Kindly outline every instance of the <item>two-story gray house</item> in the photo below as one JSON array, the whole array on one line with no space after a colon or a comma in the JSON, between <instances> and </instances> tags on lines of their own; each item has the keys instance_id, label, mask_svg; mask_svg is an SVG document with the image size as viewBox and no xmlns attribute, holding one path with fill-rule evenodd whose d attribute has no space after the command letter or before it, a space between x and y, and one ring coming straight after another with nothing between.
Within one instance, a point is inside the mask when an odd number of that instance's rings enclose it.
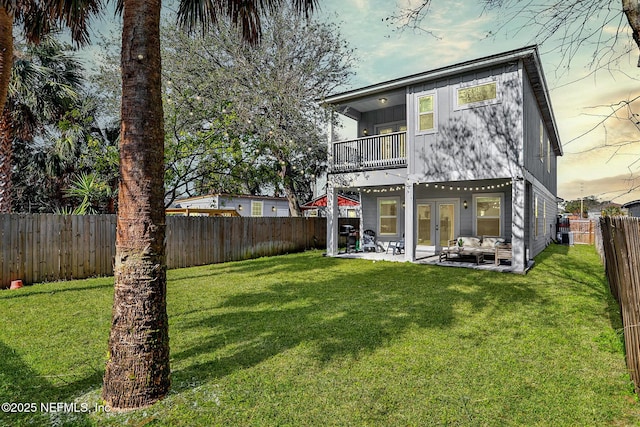
<instances>
[{"instance_id":1,"label":"two-story gray house","mask_svg":"<svg viewBox=\"0 0 640 427\"><path fill-rule=\"evenodd\" d=\"M463 236L501 236L512 245L512 271L524 272L531 259L545 248L554 237L557 212L557 157L563 155L558 131L537 47L531 46L413 75L330 96L323 102L336 113L357 121L358 138L338 142L332 129L329 147L327 254L334 257L338 252L337 193L342 190L360 191L362 212L361 230L374 229L380 242L404 240L406 261L416 261L418 253L437 254L448 241Z\"/></svg>"}]
</instances>

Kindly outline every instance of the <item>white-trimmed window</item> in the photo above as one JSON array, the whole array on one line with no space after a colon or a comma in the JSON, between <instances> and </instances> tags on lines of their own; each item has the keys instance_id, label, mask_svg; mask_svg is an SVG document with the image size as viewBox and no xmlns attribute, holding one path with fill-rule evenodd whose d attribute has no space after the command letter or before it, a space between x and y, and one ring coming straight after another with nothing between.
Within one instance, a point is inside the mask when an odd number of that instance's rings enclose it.
<instances>
[{"instance_id":1,"label":"white-trimmed window","mask_svg":"<svg viewBox=\"0 0 640 427\"><path fill-rule=\"evenodd\" d=\"M548 137L546 139L547 152L546 154L547 168L547 172L550 173L551 169L551 152L550 141Z\"/></svg>"},{"instance_id":2,"label":"white-trimmed window","mask_svg":"<svg viewBox=\"0 0 640 427\"><path fill-rule=\"evenodd\" d=\"M471 108L491 104L498 102L498 82L495 80L485 80L480 82L475 82L472 84L463 84L454 86L454 109L458 110L459 109Z\"/></svg>"},{"instance_id":3,"label":"white-trimmed window","mask_svg":"<svg viewBox=\"0 0 640 427\"><path fill-rule=\"evenodd\" d=\"M540 121L539 136L539 157L541 162L544 162L544 128L542 120Z\"/></svg>"},{"instance_id":4,"label":"white-trimmed window","mask_svg":"<svg viewBox=\"0 0 640 427\"><path fill-rule=\"evenodd\" d=\"M380 236L398 236L398 228L399 198L378 198L378 230Z\"/></svg>"},{"instance_id":5,"label":"white-trimmed window","mask_svg":"<svg viewBox=\"0 0 640 427\"><path fill-rule=\"evenodd\" d=\"M435 92L424 92L416 94L416 133L419 134L430 133L436 131L436 96Z\"/></svg>"},{"instance_id":6,"label":"white-trimmed window","mask_svg":"<svg viewBox=\"0 0 640 427\"><path fill-rule=\"evenodd\" d=\"M500 192L493 194L481 194L473 195L474 221L474 225L475 235L480 236L484 235L489 236L501 236L502 232L503 196Z\"/></svg>"},{"instance_id":7,"label":"white-trimmed window","mask_svg":"<svg viewBox=\"0 0 640 427\"><path fill-rule=\"evenodd\" d=\"M251 216L254 217L259 217L263 216L263 202L261 201L251 201Z\"/></svg>"}]
</instances>

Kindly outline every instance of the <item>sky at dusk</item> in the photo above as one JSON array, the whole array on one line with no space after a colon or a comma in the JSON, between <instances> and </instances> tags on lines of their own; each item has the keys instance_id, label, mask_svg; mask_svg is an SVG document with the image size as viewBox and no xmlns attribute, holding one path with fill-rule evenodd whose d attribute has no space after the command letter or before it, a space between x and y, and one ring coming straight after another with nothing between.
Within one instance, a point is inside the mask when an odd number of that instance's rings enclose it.
<instances>
[{"instance_id":1,"label":"sky at dusk","mask_svg":"<svg viewBox=\"0 0 640 427\"><path fill-rule=\"evenodd\" d=\"M598 29L604 26L604 31L593 31L600 40L599 52L610 51L621 58L604 70L591 66L595 47L591 45L563 57L557 48L557 36L543 42L539 49L564 152L558 164L558 196L568 200L594 195L601 199L620 203L640 199L640 125L633 125L626 108L620 109L615 117L602 121L621 101L630 100L640 95L640 70L637 66L639 51L631 45L631 35L622 12L607 15L607 10L600 16L591 16L587 21L587 29ZM321 0L315 19L337 23L343 36L356 51L357 63L354 77L343 89L352 89L538 43L535 37L538 29L522 15L510 20L505 12L486 10L476 1L435 1L421 25L431 32L412 29L397 30L397 21L387 19L398 13L402 5L417 4L420 0ZM114 18L109 15L94 27L105 32ZM606 38L619 33L618 39L614 44ZM640 100L633 104L636 113L640 113ZM631 48L631 54L623 54Z\"/></svg>"}]
</instances>

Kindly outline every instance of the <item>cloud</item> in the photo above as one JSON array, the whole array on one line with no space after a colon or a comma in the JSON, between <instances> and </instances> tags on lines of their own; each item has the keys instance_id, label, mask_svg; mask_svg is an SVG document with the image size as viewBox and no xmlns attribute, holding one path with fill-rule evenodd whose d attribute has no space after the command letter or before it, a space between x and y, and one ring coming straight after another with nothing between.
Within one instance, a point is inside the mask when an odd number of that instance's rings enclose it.
<instances>
[{"instance_id":1,"label":"cloud","mask_svg":"<svg viewBox=\"0 0 640 427\"><path fill-rule=\"evenodd\" d=\"M482 10L466 7L462 2L451 2L433 7L420 23L420 28L407 27L401 28L402 23L389 18L407 6L415 6L416 0L403 3L396 8L392 7L387 3L371 0L371 8L357 11L349 10L339 16L345 21L342 27L346 38L357 47L360 59L354 87L364 86L453 64L461 61L480 57L489 54L480 45L488 45L485 27L490 24L490 17L482 14ZM490 53L496 53L502 50L499 46L493 45ZM374 30L364 32L362 28L375 28ZM358 0L350 0L356 4Z\"/></svg>"},{"instance_id":2,"label":"cloud","mask_svg":"<svg viewBox=\"0 0 640 427\"><path fill-rule=\"evenodd\" d=\"M350 0L350 4L351 2L355 7L357 9L361 11L366 10L369 8L369 0Z\"/></svg>"},{"instance_id":3,"label":"cloud","mask_svg":"<svg viewBox=\"0 0 640 427\"><path fill-rule=\"evenodd\" d=\"M640 200L640 178L630 178L626 175L620 175L591 180L585 180L575 179L559 185L558 192L558 196L566 200L576 200L582 197L594 196L603 201L611 201L622 204L634 200Z\"/></svg>"}]
</instances>

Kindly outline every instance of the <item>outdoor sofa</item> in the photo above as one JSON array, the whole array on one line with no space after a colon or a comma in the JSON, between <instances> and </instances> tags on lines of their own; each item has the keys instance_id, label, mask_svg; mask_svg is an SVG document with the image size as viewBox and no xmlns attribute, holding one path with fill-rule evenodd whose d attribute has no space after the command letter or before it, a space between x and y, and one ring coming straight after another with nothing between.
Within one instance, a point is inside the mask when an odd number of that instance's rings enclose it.
<instances>
[{"instance_id":1,"label":"outdoor sofa","mask_svg":"<svg viewBox=\"0 0 640 427\"><path fill-rule=\"evenodd\" d=\"M459 260L465 257L474 257L477 264L484 263L484 256L493 256L495 265L499 265L501 260L512 260L512 251L511 244L506 242L504 238L492 236L473 237L461 236L456 239L449 240L447 246L442 248L440 254L440 261L451 260Z\"/></svg>"}]
</instances>

